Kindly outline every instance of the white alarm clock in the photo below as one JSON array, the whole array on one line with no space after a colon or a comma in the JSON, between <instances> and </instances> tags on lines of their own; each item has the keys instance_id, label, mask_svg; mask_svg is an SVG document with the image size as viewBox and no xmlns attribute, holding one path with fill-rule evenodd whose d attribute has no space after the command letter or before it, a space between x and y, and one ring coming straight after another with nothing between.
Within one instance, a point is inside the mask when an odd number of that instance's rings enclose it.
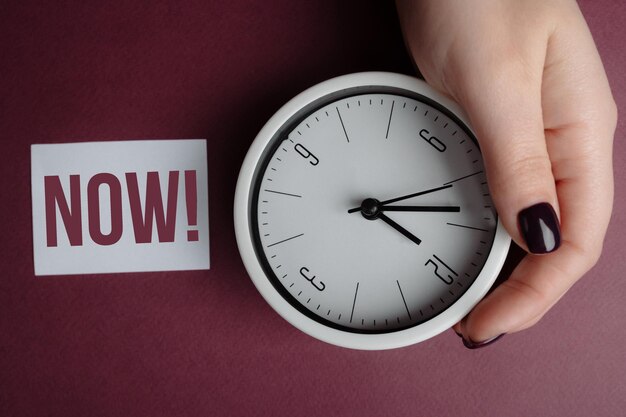
<instances>
[{"instance_id":1,"label":"white alarm clock","mask_svg":"<svg viewBox=\"0 0 626 417\"><path fill-rule=\"evenodd\" d=\"M484 297L498 275L508 251L511 240L499 220L490 195L480 149L465 116L459 106L416 78L392 73L370 72L341 76L311 87L288 102L267 122L253 142L241 168L235 196L234 215L237 242L245 267L263 298L287 321L310 336L340 346L359 349L389 349L413 344L435 336L457 323Z\"/></svg>"}]
</instances>

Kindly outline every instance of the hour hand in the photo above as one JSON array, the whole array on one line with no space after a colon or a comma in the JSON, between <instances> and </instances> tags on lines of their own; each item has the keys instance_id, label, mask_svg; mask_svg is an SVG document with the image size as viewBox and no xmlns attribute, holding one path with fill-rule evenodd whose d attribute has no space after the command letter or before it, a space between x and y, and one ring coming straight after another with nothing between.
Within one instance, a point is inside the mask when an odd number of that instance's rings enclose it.
<instances>
[{"instance_id":1,"label":"hour hand","mask_svg":"<svg viewBox=\"0 0 626 417\"><path fill-rule=\"evenodd\" d=\"M378 218L382 220L389 225L395 229L403 235L418 245L421 243L421 240L415 236L410 232L388 217L384 213L379 213Z\"/></svg>"},{"instance_id":2,"label":"hour hand","mask_svg":"<svg viewBox=\"0 0 626 417\"><path fill-rule=\"evenodd\" d=\"M381 203L377 200L372 198L368 198L363 201L360 208L361 213L366 219L371 220L381 219L382 220L389 225L406 237L418 245L422 242L422 241L407 230L381 212Z\"/></svg>"}]
</instances>

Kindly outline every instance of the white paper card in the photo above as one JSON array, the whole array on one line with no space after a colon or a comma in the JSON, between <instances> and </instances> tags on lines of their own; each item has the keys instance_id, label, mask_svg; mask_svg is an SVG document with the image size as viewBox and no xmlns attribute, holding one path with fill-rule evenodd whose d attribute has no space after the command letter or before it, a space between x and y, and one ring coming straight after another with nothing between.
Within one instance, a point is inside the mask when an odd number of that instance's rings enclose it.
<instances>
[{"instance_id":1,"label":"white paper card","mask_svg":"<svg viewBox=\"0 0 626 417\"><path fill-rule=\"evenodd\" d=\"M207 173L206 142L203 138L190 140L160 140L97 142L31 145L31 170L33 237L35 275L47 275L209 269L208 184Z\"/></svg>"}]
</instances>

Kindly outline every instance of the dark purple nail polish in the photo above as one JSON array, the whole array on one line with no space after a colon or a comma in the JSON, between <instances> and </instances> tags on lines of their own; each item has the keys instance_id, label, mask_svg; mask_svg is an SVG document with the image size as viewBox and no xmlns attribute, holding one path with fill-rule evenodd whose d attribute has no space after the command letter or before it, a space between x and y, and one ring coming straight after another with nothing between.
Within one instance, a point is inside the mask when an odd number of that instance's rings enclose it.
<instances>
[{"instance_id":1,"label":"dark purple nail polish","mask_svg":"<svg viewBox=\"0 0 626 417\"><path fill-rule=\"evenodd\" d=\"M539 203L520 211L518 216L519 226L523 237L526 242L530 252L536 254L543 254L551 252L557 249L560 245L561 241L559 221L553 208L549 203Z\"/></svg>"},{"instance_id":2,"label":"dark purple nail polish","mask_svg":"<svg viewBox=\"0 0 626 417\"><path fill-rule=\"evenodd\" d=\"M506 334L504 333L497 336L487 340L480 342L474 342L470 340L463 338L463 343L466 348L471 349L476 349L484 347L490 345L494 343L500 339Z\"/></svg>"},{"instance_id":3,"label":"dark purple nail polish","mask_svg":"<svg viewBox=\"0 0 626 417\"><path fill-rule=\"evenodd\" d=\"M455 330L453 328L454 333L459 337L463 338L463 335Z\"/></svg>"}]
</instances>

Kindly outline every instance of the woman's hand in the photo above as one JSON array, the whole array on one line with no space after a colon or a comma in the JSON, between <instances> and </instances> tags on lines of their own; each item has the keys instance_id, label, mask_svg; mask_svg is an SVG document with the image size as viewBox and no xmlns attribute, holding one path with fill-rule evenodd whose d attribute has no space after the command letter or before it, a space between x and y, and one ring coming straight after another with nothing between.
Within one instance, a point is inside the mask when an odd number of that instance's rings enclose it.
<instances>
[{"instance_id":1,"label":"woman's hand","mask_svg":"<svg viewBox=\"0 0 626 417\"><path fill-rule=\"evenodd\" d=\"M523 330L535 324L599 258L611 212L613 195L612 144L617 118L617 111L601 61L588 28L575 0L480 0L464 1L442 0L403 1L399 0L397 4L407 46L425 80L434 87L455 100L465 109L481 146L491 193L502 222L516 243L530 252L507 280L477 305L469 315L454 327L468 347L484 346L501 334Z\"/></svg>"}]
</instances>

